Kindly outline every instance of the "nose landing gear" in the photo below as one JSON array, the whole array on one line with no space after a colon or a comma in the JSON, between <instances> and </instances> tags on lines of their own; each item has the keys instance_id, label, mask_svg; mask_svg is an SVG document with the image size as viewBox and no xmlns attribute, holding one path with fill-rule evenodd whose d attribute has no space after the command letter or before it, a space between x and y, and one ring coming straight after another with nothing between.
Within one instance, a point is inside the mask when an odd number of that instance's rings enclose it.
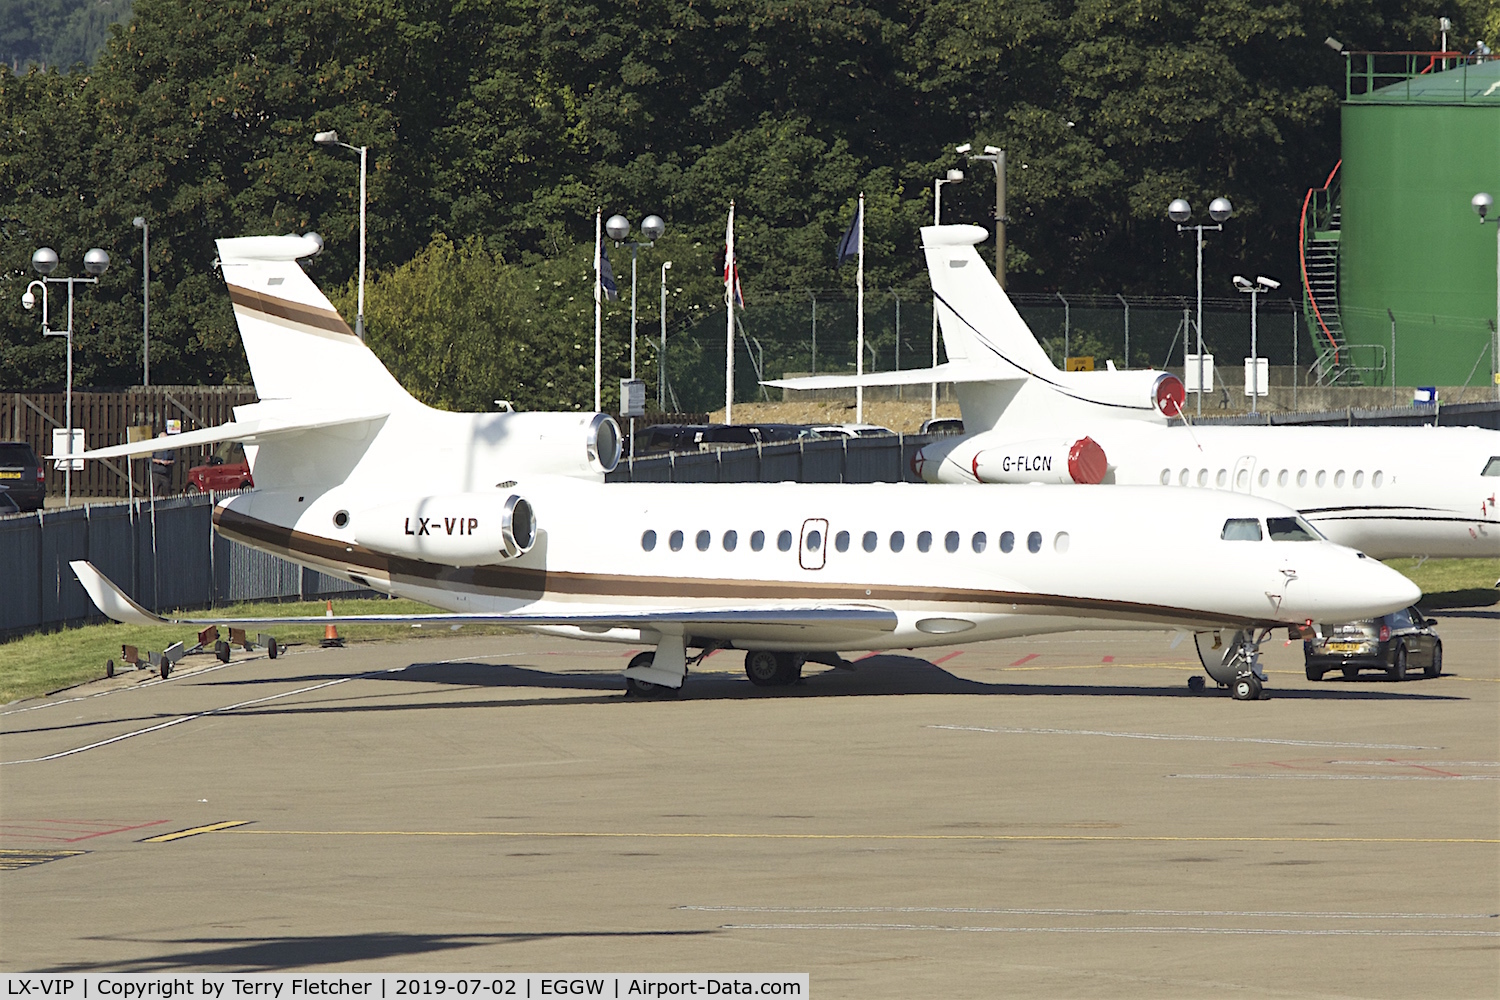
<instances>
[{"instance_id":1,"label":"nose landing gear","mask_svg":"<svg viewBox=\"0 0 1500 1000\"><path fill-rule=\"evenodd\" d=\"M1195 640L1200 660L1206 672L1222 687L1228 687L1234 700L1251 701L1263 698L1266 675L1260 662L1259 647L1269 635L1270 630L1266 629L1255 635L1245 630L1236 631L1227 636L1221 632L1196 633Z\"/></svg>"}]
</instances>

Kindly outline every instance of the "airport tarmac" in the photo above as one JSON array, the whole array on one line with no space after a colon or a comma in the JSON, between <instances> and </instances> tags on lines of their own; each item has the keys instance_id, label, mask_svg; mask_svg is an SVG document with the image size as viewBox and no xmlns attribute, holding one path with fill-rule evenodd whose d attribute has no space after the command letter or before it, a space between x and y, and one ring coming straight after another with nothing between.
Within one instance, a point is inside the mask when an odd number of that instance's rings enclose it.
<instances>
[{"instance_id":1,"label":"airport tarmac","mask_svg":"<svg viewBox=\"0 0 1500 1000\"><path fill-rule=\"evenodd\" d=\"M1434 679L1307 682L1297 645L1267 644L1271 698L1250 704L1186 688L1196 654L1164 633L1081 633L871 657L851 672L812 667L796 688L756 689L743 677L742 654L720 652L696 667L680 700L625 700L618 672L634 649L529 636L463 637L305 649L176 673L170 680L86 689L0 708L0 968L6 971L809 971L813 997L1496 997L1500 983L1500 614L1444 612L1445 675Z\"/></svg>"}]
</instances>

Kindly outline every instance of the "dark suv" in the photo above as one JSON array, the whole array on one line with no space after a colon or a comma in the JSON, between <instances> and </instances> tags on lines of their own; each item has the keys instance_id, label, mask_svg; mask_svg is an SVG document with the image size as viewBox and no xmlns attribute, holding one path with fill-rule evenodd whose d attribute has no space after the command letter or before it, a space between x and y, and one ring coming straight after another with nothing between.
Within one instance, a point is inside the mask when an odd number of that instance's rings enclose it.
<instances>
[{"instance_id":1,"label":"dark suv","mask_svg":"<svg viewBox=\"0 0 1500 1000\"><path fill-rule=\"evenodd\" d=\"M46 488L43 466L31 446L24 442L0 442L0 484L21 511L32 511L42 508L45 502Z\"/></svg>"}]
</instances>

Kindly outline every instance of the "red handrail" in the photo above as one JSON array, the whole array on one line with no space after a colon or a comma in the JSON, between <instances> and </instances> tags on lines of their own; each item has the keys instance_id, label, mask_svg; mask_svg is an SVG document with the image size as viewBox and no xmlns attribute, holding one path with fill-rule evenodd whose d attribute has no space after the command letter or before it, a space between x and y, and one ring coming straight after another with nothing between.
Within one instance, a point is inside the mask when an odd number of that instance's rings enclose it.
<instances>
[{"instance_id":1,"label":"red handrail","mask_svg":"<svg viewBox=\"0 0 1500 1000\"><path fill-rule=\"evenodd\" d=\"M1311 303L1316 320L1334 350L1335 365L1339 362L1339 345L1324 321L1314 295L1311 290L1307 272L1306 259L1306 248L1307 238L1306 227L1308 207L1314 194L1320 191L1327 191L1341 166L1341 159L1330 173L1322 188L1318 189L1309 189L1305 197L1301 217L1301 234L1300 253L1301 273L1307 300Z\"/></svg>"}]
</instances>

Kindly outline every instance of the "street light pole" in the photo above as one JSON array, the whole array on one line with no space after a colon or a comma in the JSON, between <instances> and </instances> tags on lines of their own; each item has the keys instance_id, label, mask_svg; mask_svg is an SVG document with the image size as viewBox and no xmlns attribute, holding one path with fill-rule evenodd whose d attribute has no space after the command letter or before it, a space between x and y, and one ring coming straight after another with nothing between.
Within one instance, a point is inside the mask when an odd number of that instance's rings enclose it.
<instances>
[{"instance_id":1,"label":"street light pole","mask_svg":"<svg viewBox=\"0 0 1500 1000\"><path fill-rule=\"evenodd\" d=\"M1251 400L1251 413L1257 412L1257 399L1260 394L1258 345L1257 334L1257 305L1258 295L1280 287L1280 282L1258 275L1253 284L1242 276L1234 275L1233 282L1238 290L1251 296L1251 354L1247 367L1249 375L1248 387Z\"/></svg>"},{"instance_id":2,"label":"street light pole","mask_svg":"<svg viewBox=\"0 0 1500 1000\"><path fill-rule=\"evenodd\" d=\"M934 226L941 226L941 189L944 184L961 182L964 178L963 170L949 169L946 173L946 177L934 180ZM936 294L934 294L932 309L932 338L931 343L932 367L936 369L938 362L938 337L939 329ZM937 384L935 380L931 385L931 399L930 418L935 419L937 414Z\"/></svg>"},{"instance_id":3,"label":"street light pole","mask_svg":"<svg viewBox=\"0 0 1500 1000\"><path fill-rule=\"evenodd\" d=\"M142 288L143 318L142 322L143 332L143 386L149 387L149 221L143 216L136 216L133 221L133 226L142 230L143 250L143 269Z\"/></svg>"},{"instance_id":4,"label":"street light pole","mask_svg":"<svg viewBox=\"0 0 1500 1000\"><path fill-rule=\"evenodd\" d=\"M651 248L665 231L665 223L659 216L652 214L641 221L641 232L645 240L625 242L630 232L630 222L621 215L613 215L604 223L606 233L616 242L616 246L628 246L632 252L632 296L631 300L630 379L634 381L637 375L637 328L638 252L641 247ZM629 418L631 442L630 455L634 458L635 422L636 417L633 413ZM621 399L622 413L627 409L626 400Z\"/></svg>"},{"instance_id":5,"label":"street light pole","mask_svg":"<svg viewBox=\"0 0 1500 1000\"><path fill-rule=\"evenodd\" d=\"M1204 365L1202 315L1203 309L1203 266L1202 262L1205 230L1223 231L1222 223L1234 213L1228 198L1218 197L1211 202L1209 212L1216 225L1183 225L1191 216L1190 204L1184 199L1179 198L1172 201L1168 210L1169 217L1177 224L1177 232L1196 231L1197 346L1198 368L1197 415L1201 417L1202 409Z\"/></svg>"},{"instance_id":6,"label":"street light pole","mask_svg":"<svg viewBox=\"0 0 1500 1000\"><path fill-rule=\"evenodd\" d=\"M340 140L336 131L317 132L314 137L315 143L322 145L335 145L357 152L360 160L359 197L359 247L357 308L355 332L360 339L364 339L363 317L366 258L366 213L367 191L367 145L355 146Z\"/></svg>"},{"instance_id":7,"label":"street light pole","mask_svg":"<svg viewBox=\"0 0 1500 1000\"><path fill-rule=\"evenodd\" d=\"M986 144L983 154L971 154L971 143L965 143L955 148L959 153L964 154L969 161L980 161L992 163L994 169L996 186L995 221L996 257L994 271L997 282L1003 289L1006 284L1005 254L1006 250L1006 165L1004 149Z\"/></svg>"},{"instance_id":8,"label":"street light pole","mask_svg":"<svg viewBox=\"0 0 1500 1000\"><path fill-rule=\"evenodd\" d=\"M659 412L666 412L666 387L667 383L666 372L667 324L666 314L667 298L666 272L672 268L672 261L668 260L661 265L660 299L660 349L658 362L659 404Z\"/></svg>"},{"instance_id":9,"label":"street light pole","mask_svg":"<svg viewBox=\"0 0 1500 1000\"><path fill-rule=\"evenodd\" d=\"M1497 400L1500 400L1500 218L1496 218L1497 242L1497 294L1495 338L1492 348L1492 381L1494 385ZM1487 193L1481 192L1471 198L1471 206L1478 216L1481 224L1491 220L1486 217L1493 206L1493 197Z\"/></svg>"},{"instance_id":10,"label":"street light pole","mask_svg":"<svg viewBox=\"0 0 1500 1000\"><path fill-rule=\"evenodd\" d=\"M42 336L62 336L66 338L66 376L64 469L65 473L65 506L71 505L71 474L73 466L72 379L72 342L74 322L74 284L97 284L99 276L106 272L110 262L108 254L100 248L89 249L84 257L84 266L90 277L49 277L59 262L58 254L50 248L44 247L34 252L31 265L42 277L29 283L21 301L26 310L34 308L35 298L32 289L39 288L42 293ZM63 332L50 329L47 284L66 284L68 291L67 327Z\"/></svg>"}]
</instances>

